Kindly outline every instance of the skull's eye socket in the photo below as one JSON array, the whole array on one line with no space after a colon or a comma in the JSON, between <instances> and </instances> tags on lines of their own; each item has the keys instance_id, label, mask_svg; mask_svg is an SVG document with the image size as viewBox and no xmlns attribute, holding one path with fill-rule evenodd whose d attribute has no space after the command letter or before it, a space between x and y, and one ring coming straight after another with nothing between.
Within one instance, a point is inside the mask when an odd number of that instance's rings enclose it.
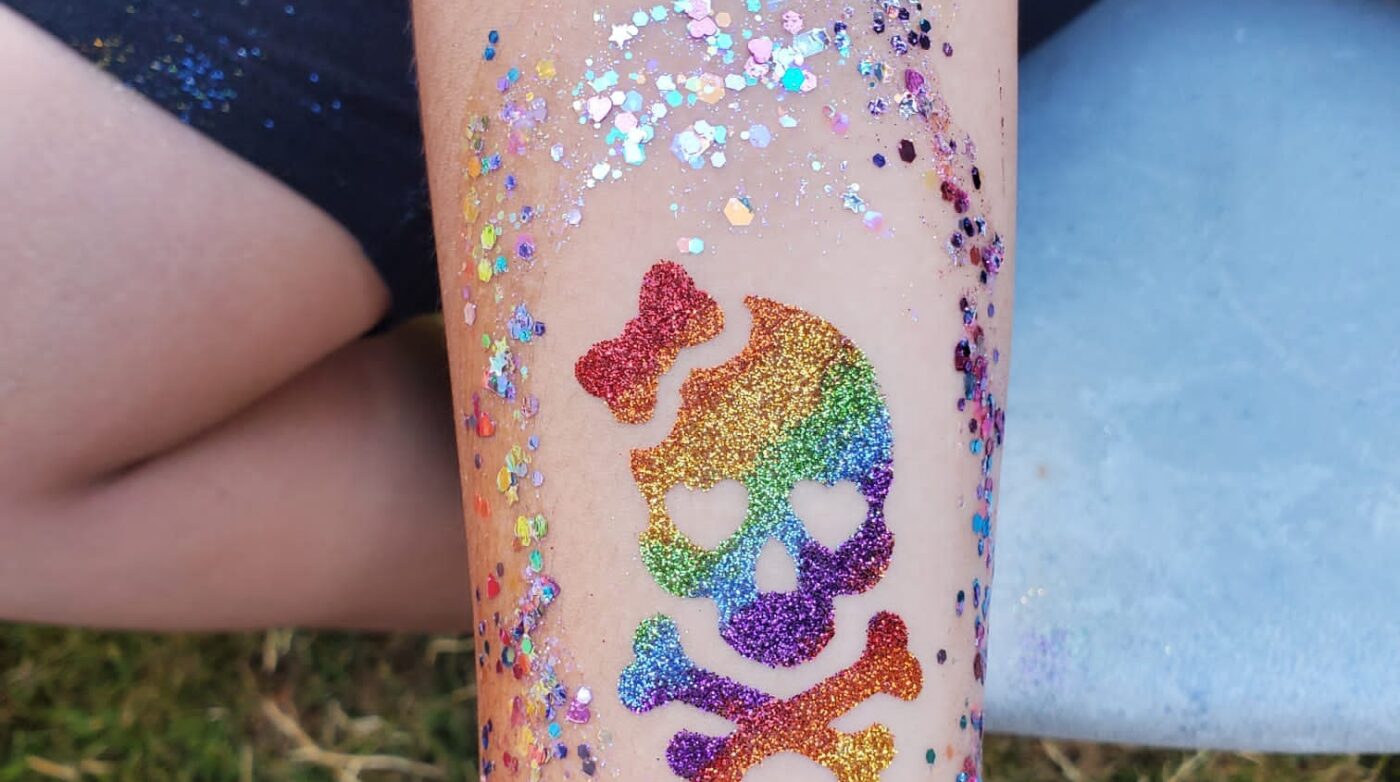
<instances>
[{"instance_id":1,"label":"skull's eye socket","mask_svg":"<svg viewBox=\"0 0 1400 782\"><path fill-rule=\"evenodd\" d=\"M694 490L679 484L670 488L665 495L666 509L672 521L678 529L698 546L713 550L738 529L747 515L748 496L745 487L738 480L722 480L709 490Z\"/></svg>"},{"instance_id":2,"label":"skull's eye socket","mask_svg":"<svg viewBox=\"0 0 1400 782\"><path fill-rule=\"evenodd\" d=\"M815 481L800 481L794 488L789 498L794 512L805 526L810 536L828 548L834 549L851 537L865 520L868 508L867 501L854 481L841 481L831 486Z\"/></svg>"}]
</instances>

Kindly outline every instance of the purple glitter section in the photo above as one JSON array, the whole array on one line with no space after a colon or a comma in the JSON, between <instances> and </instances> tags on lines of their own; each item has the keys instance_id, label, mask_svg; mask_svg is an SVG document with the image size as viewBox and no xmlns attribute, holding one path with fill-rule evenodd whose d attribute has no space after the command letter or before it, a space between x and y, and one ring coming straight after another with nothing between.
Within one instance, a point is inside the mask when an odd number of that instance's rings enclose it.
<instances>
[{"instance_id":1,"label":"purple glitter section","mask_svg":"<svg viewBox=\"0 0 1400 782\"><path fill-rule=\"evenodd\" d=\"M857 594L870 588L883 576L893 551L893 536L885 525L883 507L892 479L891 464L887 461L872 468L858 483L867 501L867 515L860 528L834 552L814 539L808 538L802 543L798 564L799 586L794 592L761 592L754 601L735 611L720 627L721 636L738 652L748 658L775 667L792 667L815 657L835 635L834 598L840 595Z\"/></svg>"},{"instance_id":2,"label":"purple glitter section","mask_svg":"<svg viewBox=\"0 0 1400 782\"><path fill-rule=\"evenodd\" d=\"M712 763L717 755L723 750L727 739L723 737L712 737L686 730L674 734L667 748L666 755L669 766L675 774L686 779L693 779Z\"/></svg>"}]
</instances>

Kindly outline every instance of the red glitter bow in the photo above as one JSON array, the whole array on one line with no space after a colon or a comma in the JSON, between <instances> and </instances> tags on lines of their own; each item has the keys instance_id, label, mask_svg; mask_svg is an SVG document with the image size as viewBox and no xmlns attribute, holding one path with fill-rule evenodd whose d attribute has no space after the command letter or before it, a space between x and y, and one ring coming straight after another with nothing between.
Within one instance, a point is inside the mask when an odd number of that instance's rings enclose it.
<instances>
[{"instance_id":1,"label":"red glitter bow","mask_svg":"<svg viewBox=\"0 0 1400 782\"><path fill-rule=\"evenodd\" d=\"M670 261L659 261L644 276L639 299L639 314L626 324L620 336L596 344L576 362L575 374L578 381L588 393L604 400L616 418L623 423L643 423L651 418L656 404L659 378L670 368L682 348L702 344L720 333L724 323L723 313L716 301L698 288L682 266Z\"/></svg>"}]
</instances>

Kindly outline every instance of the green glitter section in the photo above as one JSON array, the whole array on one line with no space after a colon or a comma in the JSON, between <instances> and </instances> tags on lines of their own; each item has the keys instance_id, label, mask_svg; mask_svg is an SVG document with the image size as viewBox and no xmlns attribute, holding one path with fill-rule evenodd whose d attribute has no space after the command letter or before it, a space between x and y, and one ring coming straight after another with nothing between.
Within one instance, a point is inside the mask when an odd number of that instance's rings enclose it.
<instances>
[{"instance_id":1,"label":"green glitter section","mask_svg":"<svg viewBox=\"0 0 1400 782\"><path fill-rule=\"evenodd\" d=\"M641 558L657 582L668 592L686 598L705 596L707 585L752 583L752 565L768 538L778 532L792 514L788 496L798 480L829 480L829 476L840 473L828 463L886 411L870 362L855 348L844 348L839 358L828 366L822 378L821 402L814 412L785 432L782 439L761 449L752 470L737 477L749 493L748 514L738 530L713 550L703 549L682 534L667 543L649 530L641 534ZM795 540L784 540L795 557Z\"/></svg>"}]
</instances>

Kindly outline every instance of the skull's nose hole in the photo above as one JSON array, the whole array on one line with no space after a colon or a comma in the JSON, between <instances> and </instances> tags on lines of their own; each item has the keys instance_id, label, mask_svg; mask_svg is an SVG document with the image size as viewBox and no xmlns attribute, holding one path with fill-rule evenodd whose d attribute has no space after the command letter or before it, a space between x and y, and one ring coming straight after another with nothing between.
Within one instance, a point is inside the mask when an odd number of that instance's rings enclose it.
<instances>
[{"instance_id":1,"label":"skull's nose hole","mask_svg":"<svg viewBox=\"0 0 1400 782\"><path fill-rule=\"evenodd\" d=\"M828 548L834 549L851 537L865 520L868 506L866 498L860 493L859 486L853 481L841 481L831 486L814 481L802 481L797 483L789 498L795 514L805 526L810 536Z\"/></svg>"},{"instance_id":2,"label":"skull's nose hole","mask_svg":"<svg viewBox=\"0 0 1400 782\"><path fill-rule=\"evenodd\" d=\"M722 480L709 490L693 490L679 484L670 488L665 495L666 508L672 521L678 529L696 544L707 549L713 549L738 530L747 513L748 496L744 485L735 480Z\"/></svg>"},{"instance_id":3,"label":"skull's nose hole","mask_svg":"<svg viewBox=\"0 0 1400 782\"><path fill-rule=\"evenodd\" d=\"M755 581L758 590L762 592L790 592L798 588L797 565L784 546L776 538L769 538L761 550L756 563Z\"/></svg>"}]
</instances>

